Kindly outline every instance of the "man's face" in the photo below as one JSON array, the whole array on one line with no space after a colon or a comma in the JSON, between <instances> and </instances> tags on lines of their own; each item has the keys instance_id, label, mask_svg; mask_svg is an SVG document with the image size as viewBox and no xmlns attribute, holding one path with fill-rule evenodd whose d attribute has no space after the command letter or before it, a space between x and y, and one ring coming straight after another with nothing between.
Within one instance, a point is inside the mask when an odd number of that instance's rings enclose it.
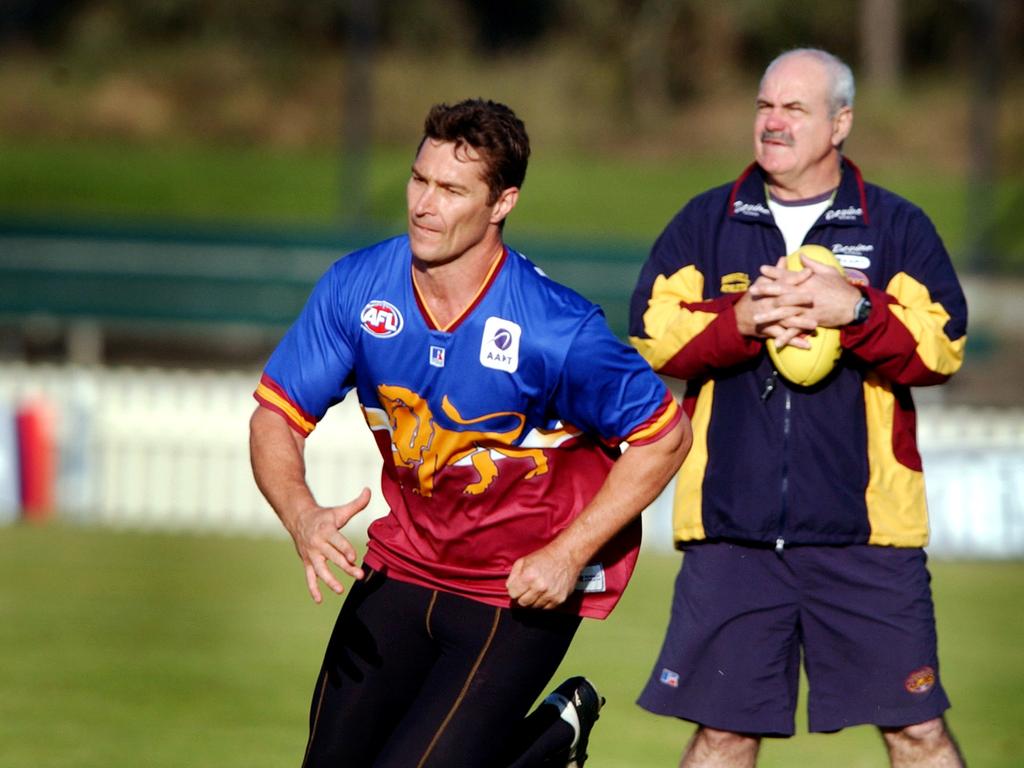
<instances>
[{"instance_id":1,"label":"man's face","mask_svg":"<svg viewBox=\"0 0 1024 768\"><path fill-rule=\"evenodd\" d=\"M848 134L853 114L849 108L843 108L834 116L829 115L828 92L829 83L827 71L823 64L808 56L795 55L780 61L764 79L758 94L754 133L755 156L758 163L774 179L785 186L799 187L804 180L813 177L824 169L835 168L835 151Z\"/></svg>"},{"instance_id":2,"label":"man's face","mask_svg":"<svg viewBox=\"0 0 1024 768\"><path fill-rule=\"evenodd\" d=\"M436 141L428 138L423 143L415 160L407 187L408 228L413 255L422 262L437 264L453 261L483 242L488 235L489 226L500 222L512 207L506 207L508 189L493 203L488 202L489 188L484 180L485 164L477 152L467 144L457 149L455 143Z\"/></svg>"}]
</instances>

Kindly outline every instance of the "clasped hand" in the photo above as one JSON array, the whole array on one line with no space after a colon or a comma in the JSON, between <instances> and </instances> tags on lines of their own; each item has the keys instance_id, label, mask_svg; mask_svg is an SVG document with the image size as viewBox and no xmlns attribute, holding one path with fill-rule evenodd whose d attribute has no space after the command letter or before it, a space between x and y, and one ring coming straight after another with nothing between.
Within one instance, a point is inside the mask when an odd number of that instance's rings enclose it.
<instances>
[{"instance_id":1,"label":"clasped hand","mask_svg":"<svg viewBox=\"0 0 1024 768\"><path fill-rule=\"evenodd\" d=\"M847 324L853 319L854 309L860 295L859 291L832 267L801 257L804 268L798 271L791 271L786 268L786 257L781 257L775 265L763 265L760 269L761 274L736 305L737 326L742 334L762 338L771 338L778 349L789 344L795 347L807 349L811 346L804 336L812 332L819 326L836 328Z\"/></svg>"}]
</instances>

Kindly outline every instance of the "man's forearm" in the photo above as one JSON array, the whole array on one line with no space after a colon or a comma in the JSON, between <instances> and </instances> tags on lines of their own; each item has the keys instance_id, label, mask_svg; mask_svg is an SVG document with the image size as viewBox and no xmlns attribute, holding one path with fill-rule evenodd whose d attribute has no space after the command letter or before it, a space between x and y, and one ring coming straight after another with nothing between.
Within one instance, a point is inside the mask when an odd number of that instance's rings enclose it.
<instances>
[{"instance_id":1,"label":"man's forearm","mask_svg":"<svg viewBox=\"0 0 1024 768\"><path fill-rule=\"evenodd\" d=\"M689 450L693 438L689 421L684 415L669 432L655 442L629 447L615 463L599 491L574 522L551 543L562 550L582 567L617 533L644 510L656 498L678 469Z\"/></svg>"},{"instance_id":2,"label":"man's forearm","mask_svg":"<svg viewBox=\"0 0 1024 768\"><path fill-rule=\"evenodd\" d=\"M291 532L296 517L302 510L315 506L315 501L305 479L304 439L289 428L284 419L272 411L261 406L257 408L250 420L250 457L255 480L258 487L286 528Z\"/></svg>"}]
</instances>

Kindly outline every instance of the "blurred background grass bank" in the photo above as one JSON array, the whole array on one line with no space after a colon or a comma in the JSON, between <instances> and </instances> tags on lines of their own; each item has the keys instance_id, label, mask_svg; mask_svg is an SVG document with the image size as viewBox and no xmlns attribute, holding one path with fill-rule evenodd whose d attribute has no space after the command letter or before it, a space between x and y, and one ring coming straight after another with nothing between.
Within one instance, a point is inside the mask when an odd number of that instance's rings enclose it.
<instances>
[{"instance_id":1,"label":"blurred background grass bank","mask_svg":"<svg viewBox=\"0 0 1024 768\"><path fill-rule=\"evenodd\" d=\"M404 186L426 112L433 103L479 96L507 102L528 125L534 151L522 196L505 238L551 274L602 305L614 330L624 337L629 294L649 246L673 214L694 194L734 178L750 161L754 96L763 66L786 47L827 47L851 63L858 78L855 128L844 149L868 178L916 202L932 217L964 280L971 316L966 364L946 387L918 391L920 440L928 481L943 673L955 705L951 718L972 766L1009 766L1024 763L1019 727L1024 711L1012 694L1024 681L1018 652L1024 534L1024 6L1012 0L787 0L522 0L512 3L459 0L204 0L0 0L0 617L0 650L15 663L0 666L0 766L278 765L296 762L303 744L306 700L334 610L306 605L301 573L274 517L252 485L246 450L246 425L261 364L329 264L352 249L404 230ZM621 610L607 623L586 625L565 669L590 674L606 687L612 707L595 732L593 766L674 765L688 732L631 705L660 643L677 557L670 549L666 500L645 512L647 552ZM309 439L310 479L323 501L341 501L378 482L380 459L353 403L343 403ZM879 765L883 749L868 728L835 737L801 737L765 746L764 765ZM382 509L376 499L355 534Z\"/></svg>"},{"instance_id":2,"label":"blurred background grass bank","mask_svg":"<svg viewBox=\"0 0 1024 768\"><path fill-rule=\"evenodd\" d=\"M869 0L840 4L736 0L712 4L686 0L527 0L510 4L456 0L321 0L268 0L257 7L228 0L6 0L0 22L0 320L5 333L0 355L16 359L219 367L258 366L320 271L345 251L404 228L404 184L426 111L433 103L482 96L508 102L529 125L534 151L523 197L508 226L508 239L554 275L604 305L615 330L625 334L625 307L636 271L661 228L691 195L735 177L750 160L753 102L762 66L779 51L797 45L825 46L850 61L858 78L857 120L846 150L867 176L921 205L935 221L974 298L967 374L945 390L957 402L1005 403L1020 399L1009 385L1021 347L1021 302L1006 301L1020 288L1024 257L1024 9L1009 0ZM283 275L292 277L294 290L273 296Z\"/></svg>"}]
</instances>

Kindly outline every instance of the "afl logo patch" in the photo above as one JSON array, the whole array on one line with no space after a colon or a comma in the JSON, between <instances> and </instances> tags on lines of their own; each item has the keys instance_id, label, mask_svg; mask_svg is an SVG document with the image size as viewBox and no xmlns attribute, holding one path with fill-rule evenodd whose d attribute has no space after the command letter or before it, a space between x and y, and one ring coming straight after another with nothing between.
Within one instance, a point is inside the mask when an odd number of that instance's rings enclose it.
<instances>
[{"instance_id":1,"label":"afl logo patch","mask_svg":"<svg viewBox=\"0 0 1024 768\"><path fill-rule=\"evenodd\" d=\"M382 338L392 337L401 332L404 324L403 317L397 308L389 302L382 300L372 300L365 305L360 314L360 320L363 330L375 337Z\"/></svg>"},{"instance_id":2,"label":"afl logo patch","mask_svg":"<svg viewBox=\"0 0 1024 768\"><path fill-rule=\"evenodd\" d=\"M910 673L905 682L905 687L908 692L914 694L923 694L928 692L934 687L936 680L936 675L934 669L929 666L925 666Z\"/></svg>"}]
</instances>

